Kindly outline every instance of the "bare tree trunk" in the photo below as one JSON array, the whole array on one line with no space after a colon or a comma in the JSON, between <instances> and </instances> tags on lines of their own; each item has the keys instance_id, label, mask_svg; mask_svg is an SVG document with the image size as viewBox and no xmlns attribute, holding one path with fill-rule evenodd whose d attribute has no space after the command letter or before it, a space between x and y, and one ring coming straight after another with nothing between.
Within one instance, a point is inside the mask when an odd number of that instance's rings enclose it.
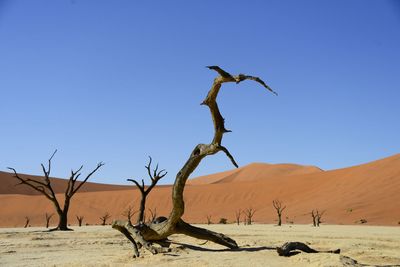
<instances>
[{"instance_id":1,"label":"bare tree trunk","mask_svg":"<svg viewBox=\"0 0 400 267\"><path fill-rule=\"evenodd\" d=\"M138 215L137 222L144 221L144 217L146 202L146 195L143 197L142 198L140 202L139 214Z\"/></svg>"},{"instance_id":2,"label":"bare tree trunk","mask_svg":"<svg viewBox=\"0 0 400 267\"><path fill-rule=\"evenodd\" d=\"M68 209L66 213L64 210L59 213L58 212L59 220L58 224L56 228L51 229L51 231L59 230L64 231L69 231L73 229L68 228Z\"/></svg>"},{"instance_id":3,"label":"bare tree trunk","mask_svg":"<svg viewBox=\"0 0 400 267\"><path fill-rule=\"evenodd\" d=\"M183 197L184 188L187 180L191 174L197 167L204 157L215 154L221 151L225 153L235 167L239 167L226 147L222 146L222 138L224 133L229 132L224 125L224 119L219 110L216 99L222 84L228 82L232 82L239 83L245 80L253 80L259 83L272 92L275 93L272 89L267 86L260 78L241 74L233 76L216 66L211 66L207 68L217 71L219 75L214 81L212 86L205 99L201 104L209 107L214 126L214 138L210 144L199 144L195 146L188 159L176 176L175 182L172 189L172 200L173 206L168 219L160 223L156 223L131 225L128 222L118 221L113 222L113 228L120 231L126 236L127 232L131 235L132 239L128 238L136 247L136 242L141 244L146 248L153 253L157 253L157 250L148 243L150 242L161 241L166 239L169 236L175 233L181 233L198 238L209 240L232 249L239 248L235 241L221 234L189 225L181 220L185 210L185 205Z\"/></svg>"}]
</instances>

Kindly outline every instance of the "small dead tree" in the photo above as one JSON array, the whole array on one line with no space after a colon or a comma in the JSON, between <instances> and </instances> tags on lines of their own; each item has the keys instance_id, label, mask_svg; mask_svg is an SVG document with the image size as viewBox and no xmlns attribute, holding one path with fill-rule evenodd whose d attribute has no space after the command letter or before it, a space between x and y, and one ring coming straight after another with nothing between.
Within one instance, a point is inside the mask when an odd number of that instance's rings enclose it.
<instances>
[{"instance_id":1,"label":"small dead tree","mask_svg":"<svg viewBox=\"0 0 400 267\"><path fill-rule=\"evenodd\" d=\"M30 218L27 216L25 218L25 223L24 228L25 228L29 227Z\"/></svg>"},{"instance_id":2,"label":"small dead tree","mask_svg":"<svg viewBox=\"0 0 400 267\"><path fill-rule=\"evenodd\" d=\"M246 208L248 209L244 210L245 218L245 222L247 225L251 225L253 221L252 219L256 211L255 209L251 208Z\"/></svg>"},{"instance_id":3,"label":"small dead tree","mask_svg":"<svg viewBox=\"0 0 400 267\"><path fill-rule=\"evenodd\" d=\"M44 174L43 180L36 180L20 176L14 168L7 168L14 172L14 177L20 181L17 185L24 184L43 194L46 198L52 202L59 217L59 221L57 227L50 230L72 230L68 226L68 213L71 201L72 198L75 194L87 181L98 169L104 165L102 162L98 163L96 168L86 176L84 180L76 182L80 176L83 165L76 171L71 170L71 174L68 180L67 187L65 191L64 198L64 206L62 207L56 197L56 195L51 183L50 177L51 165L51 161L57 151L56 149L48 161L48 165L47 170L43 164L41 164L42 170Z\"/></svg>"},{"instance_id":4,"label":"small dead tree","mask_svg":"<svg viewBox=\"0 0 400 267\"><path fill-rule=\"evenodd\" d=\"M167 173L164 169L160 171L158 171L158 163L153 171L151 171L151 168L152 159L149 155L149 163L145 167L151 180L151 184L150 185L146 187L142 178L141 183L140 185L136 180L132 179L127 179L127 181L131 181L131 182L135 183L141 194L141 198L139 212L137 219L137 223L142 222L144 222L144 215L145 211L146 199L148 195L155 186L160 179L164 177Z\"/></svg>"},{"instance_id":5,"label":"small dead tree","mask_svg":"<svg viewBox=\"0 0 400 267\"><path fill-rule=\"evenodd\" d=\"M320 212L317 208L316 210L312 210L311 214L313 222L313 226L315 227L319 227L322 222L322 217L325 212L325 211Z\"/></svg>"},{"instance_id":6,"label":"small dead tree","mask_svg":"<svg viewBox=\"0 0 400 267\"><path fill-rule=\"evenodd\" d=\"M315 227L317 226L317 222L316 217L317 215L313 209L311 212L311 214L314 228Z\"/></svg>"},{"instance_id":7,"label":"small dead tree","mask_svg":"<svg viewBox=\"0 0 400 267\"><path fill-rule=\"evenodd\" d=\"M326 211L321 211L320 213L318 209L316 212L316 226L319 227L322 222L322 217L325 212Z\"/></svg>"},{"instance_id":8,"label":"small dead tree","mask_svg":"<svg viewBox=\"0 0 400 267\"><path fill-rule=\"evenodd\" d=\"M51 219L54 214L53 213L51 214L45 213L46 224L46 228L50 227L49 226L50 221Z\"/></svg>"},{"instance_id":9,"label":"small dead tree","mask_svg":"<svg viewBox=\"0 0 400 267\"><path fill-rule=\"evenodd\" d=\"M240 225L240 219L242 212L242 210L240 209L236 211L235 212L235 217L237 225Z\"/></svg>"},{"instance_id":10,"label":"small dead tree","mask_svg":"<svg viewBox=\"0 0 400 267\"><path fill-rule=\"evenodd\" d=\"M104 226L106 225L106 221L112 216L107 212L102 216L100 217L101 223L102 221L101 225Z\"/></svg>"},{"instance_id":11,"label":"small dead tree","mask_svg":"<svg viewBox=\"0 0 400 267\"><path fill-rule=\"evenodd\" d=\"M273 200L273 206L275 209L277 213L278 217L278 221L277 225L280 226L281 226L282 222L282 218L281 220L283 210L285 210L286 206L283 206L282 208L282 202L279 200Z\"/></svg>"},{"instance_id":12,"label":"small dead tree","mask_svg":"<svg viewBox=\"0 0 400 267\"><path fill-rule=\"evenodd\" d=\"M83 222L84 216L78 216L77 214L76 219L78 220L78 224L80 228L81 227Z\"/></svg>"},{"instance_id":13,"label":"small dead tree","mask_svg":"<svg viewBox=\"0 0 400 267\"><path fill-rule=\"evenodd\" d=\"M141 223L131 226L127 221L114 221L113 228L119 231L132 242L134 250L135 256L139 256L137 243L141 244L153 254L169 251L164 247L158 248L153 246L151 242L162 242L165 246L169 236L173 234L184 234L199 239L207 240L234 249L238 248L237 243L232 239L220 233L218 233L202 228L196 227L181 220L185 210L185 206L183 194L187 179L205 157L216 154L221 151L225 153L235 167L238 167L237 163L227 148L222 145L222 138L225 133L230 132L225 127L225 121L220 112L216 100L222 84L232 82L238 84L246 80L252 80L257 82L273 93L277 94L268 86L260 78L248 75L240 74L234 76L223 70L217 66L209 66L208 68L215 71L219 74L215 79L205 99L201 104L209 108L214 126L214 137L210 144L199 144L195 146L186 162L177 174L172 190L172 209L168 217L161 222L146 224ZM144 182L141 187L136 181L135 183L140 188L144 188ZM141 190L143 196L143 190Z\"/></svg>"},{"instance_id":14,"label":"small dead tree","mask_svg":"<svg viewBox=\"0 0 400 267\"><path fill-rule=\"evenodd\" d=\"M131 218L132 218L134 214L138 212L139 211L134 211L134 208L133 207L129 205L127 209L121 214L126 217L129 223L132 224Z\"/></svg>"},{"instance_id":15,"label":"small dead tree","mask_svg":"<svg viewBox=\"0 0 400 267\"><path fill-rule=\"evenodd\" d=\"M208 225L212 224L211 217L212 219L211 215L208 215L206 216L207 220L207 225Z\"/></svg>"}]
</instances>

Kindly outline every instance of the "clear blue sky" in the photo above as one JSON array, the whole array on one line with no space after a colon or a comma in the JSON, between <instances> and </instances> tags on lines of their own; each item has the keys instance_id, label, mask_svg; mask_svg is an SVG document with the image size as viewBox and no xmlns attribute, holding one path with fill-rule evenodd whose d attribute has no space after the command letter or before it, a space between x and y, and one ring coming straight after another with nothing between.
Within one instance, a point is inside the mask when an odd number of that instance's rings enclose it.
<instances>
[{"instance_id":1,"label":"clear blue sky","mask_svg":"<svg viewBox=\"0 0 400 267\"><path fill-rule=\"evenodd\" d=\"M67 177L71 168L77 169L83 163L87 172L100 161L107 163L91 181L109 183L125 183L126 178L147 178L144 166L149 155L170 173L163 183L172 183L177 173L196 144L210 142L213 134L211 118L207 108L199 105L207 93L216 74L204 67L217 64L232 74L244 73L262 77L279 94L277 98L255 83L250 81L224 86L219 98L220 111L226 119L226 128L233 130L223 140L241 166L253 162L314 164L324 169L333 169L363 163L400 152L400 5L398 1L145 1L24 0L0 1L0 69L1 115L0 170L11 166L24 173L40 174L40 162L45 163L55 148L59 150L53 161L53 176ZM220 154L204 160L193 176L228 170L233 167L224 155Z\"/></svg>"}]
</instances>

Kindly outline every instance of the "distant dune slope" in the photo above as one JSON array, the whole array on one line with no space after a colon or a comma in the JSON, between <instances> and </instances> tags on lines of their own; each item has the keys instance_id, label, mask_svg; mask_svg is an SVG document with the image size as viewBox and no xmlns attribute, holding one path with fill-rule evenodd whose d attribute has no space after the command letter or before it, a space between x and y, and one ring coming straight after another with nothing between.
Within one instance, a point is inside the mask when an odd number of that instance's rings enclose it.
<instances>
[{"instance_id":1,"label":"distant dune slope","mask_svg":"<svg viewBox=\"0 0 400 267\"><path fill-rule=\"evenodd\" d=\"M223 217L232 223L235 212L239 209L254 208L256 212L253 219L257 222L274 223L276 219L276 215L271 203L273 199L279 198L287 207L283 215L283 222L306 223L311 223L310 213L312 209L326 210L323 220L325 223L346 224L352 224L363 219L367 220L367 224L384 225L397 225L400 221L400 153L394 156L357 166L329 171L323 171L316 169L310 172L286 175L264 177L258 173L263 172L258 169L265 164L252 164L239 170L234 170L218 174L218 179L211 179L202 184L188 184L185 190L186 209L184 218L191 222L206 222L206 216L210 215L213 222L217 222ZM138 206L140 195L136 189L126 190L78 193L70 208L70 223L76 224L75 215L85 215L85 222L96 225L100 222L99 217L106 212L110 213L113 219L122 218L123 211L130 205ZM25 216L30 216L33 225L44 225L44 213L53 211L51 204L43 196L0 194L0 226L23 226ZM165 186L154 189L150 195L147 207L156 210L158 215L168 215L171 208L171 186ZM249 178L250 182L245 182L245 176L241 176L246 172L255 174L256 179ZM252 170L253 166L257 171Z\"/></svg>"},{"instance_id":2,"label":"distant dune slope","mask_svg":"<svg viewBox=\"0 0 400 267\"><path fill-rule=\"evenodd\" d=\"M293 164L277 164L257 163L253 163L237 169L224 172L203 176L189 180L189 184L197 185L200 184L225 183L232 182L247 182L262 181L271 178L300 175L303 174L319 173L323 171L317 167L313 166L305 166Z\"/></svg>"}]
</instances>

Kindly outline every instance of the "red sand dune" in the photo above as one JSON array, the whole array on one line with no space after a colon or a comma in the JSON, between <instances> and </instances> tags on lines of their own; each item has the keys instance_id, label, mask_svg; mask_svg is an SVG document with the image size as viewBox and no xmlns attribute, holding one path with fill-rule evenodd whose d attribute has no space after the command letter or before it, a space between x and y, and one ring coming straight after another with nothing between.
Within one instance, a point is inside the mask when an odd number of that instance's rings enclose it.
<instances>
[{"instance_id":1,"label":"red sand dune","mask_svg":"<svg viewBox=\"0 0 400 267\"><path fill-rule=\"evenodd\" d=\"M218 222L221 217L227 218L231 223L234 219L235 210L253 207L256 211L254 218L255 222L274 223L276 219L276 215L271 203L273 199L280 199L287 207L283 214L283 222L290 221L297 223L310 223L312 218L309 214L312 209L326 210L323 221L327 223L344 224L352 224L361 219L367 220L367 224L382 225L397 225L400 221L400 153L394 156L357 166L329 171L322 171L315 167L310 167L288 164L251 164L242 168L230 171L197 178L190 181L185 190L186 209L184 219L190 222L206 222L206 216L211 215L213 222ZM85 216L84 223L99 224L101 216L106 212L110 213L113 219L124 217L120 214L130 205L138 206L139 198L138 190L126 187L110 186L110 191L89 190L93 184L87 184L86 192L77 193L73 200L70 211L70 224L76 224L75 215ZM54 212L52 205L46 198L40 195L17 195L13 190L13 194L0 194L0 227L19 227L24 225L24 216L30 216L32 225L45 225L44 212ZM156 187L150 194L147 207L152 209L156 208L159 215L168 215L171 208L171 186ZM0 186L0 192L4 192L4 182ZM2 181L5 174L0 172ZM108 185L101 185L102 189Z\"/></svg>"}]
</instances>

